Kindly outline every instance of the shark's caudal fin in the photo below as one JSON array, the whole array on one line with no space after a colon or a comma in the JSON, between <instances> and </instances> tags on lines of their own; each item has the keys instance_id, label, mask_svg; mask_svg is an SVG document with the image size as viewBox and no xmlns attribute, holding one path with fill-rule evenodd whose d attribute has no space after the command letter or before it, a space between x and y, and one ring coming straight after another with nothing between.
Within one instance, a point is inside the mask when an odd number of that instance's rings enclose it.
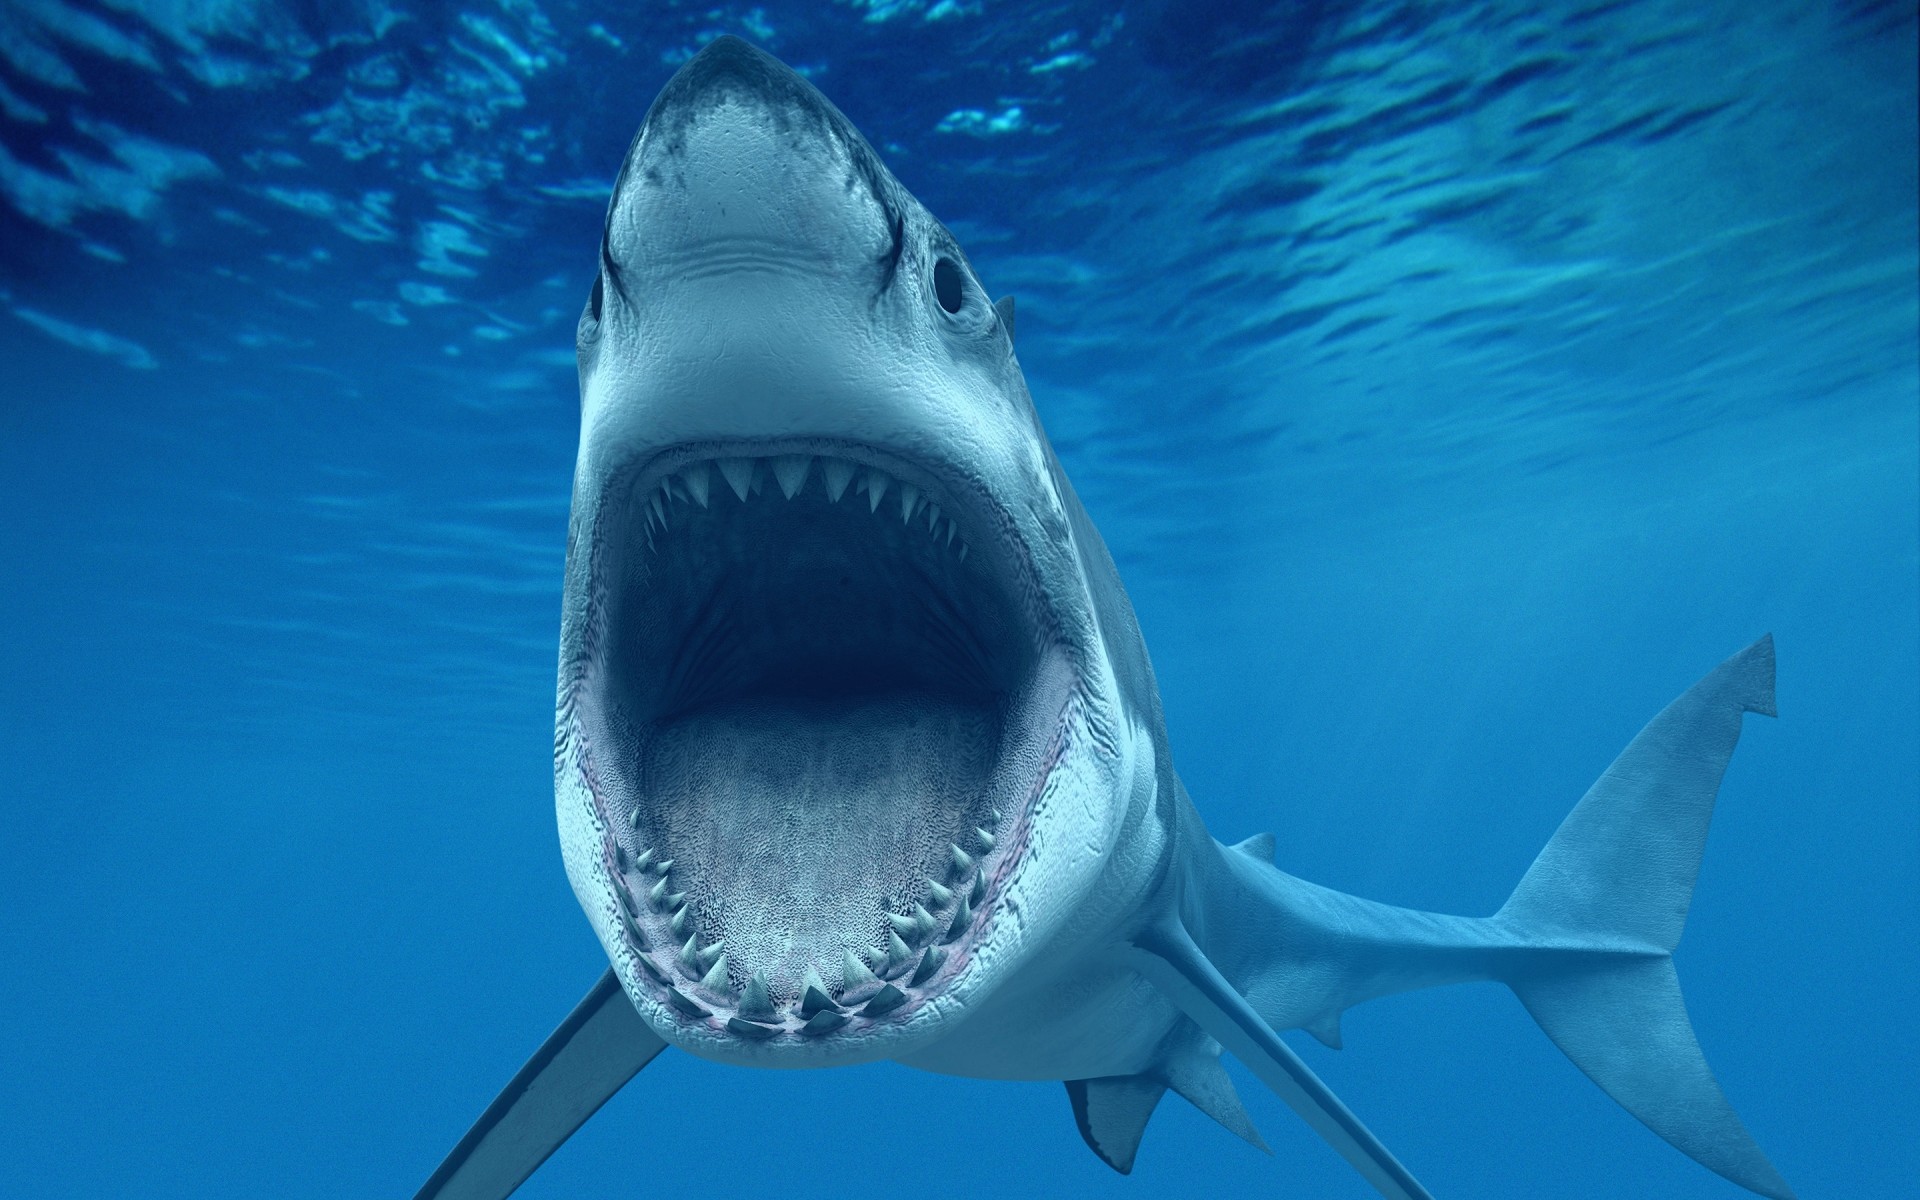
<instances>
[{"instance_id":1,"label":"shark's caudal fin","mask_svg":"<svg viewBox=\"0 0 1920 1200\"><path fill-rule=\"evenodd\" d=\"M609 969L509 1083L419 1191L414 1200L504 1200L593 1113L665 1047L665 1043L646 1026L623 991L613 971Z\"/></svg>"},{"instance_id":2,"label":"shark's caudal fin","mask_svg":"<svg viewBox=\"0 0 1920 1200\"><path fill-rule=\"evenodd\" d=\"M1495 920L1508 925L1521 942L1568 948L1569 953L1532 957L1506 980L1548 1036L1600 1087L1662 1138L1723 1176L1762 1195L1787 1200L1793 1195L1724 1098L1695 1038L1669 955L1681 937L1719 784L1739 736L1744 712L1774 715L1774 648L1770 635L1725 661L1649 722L1561 824Z\"/></svg>"}]
</instances>

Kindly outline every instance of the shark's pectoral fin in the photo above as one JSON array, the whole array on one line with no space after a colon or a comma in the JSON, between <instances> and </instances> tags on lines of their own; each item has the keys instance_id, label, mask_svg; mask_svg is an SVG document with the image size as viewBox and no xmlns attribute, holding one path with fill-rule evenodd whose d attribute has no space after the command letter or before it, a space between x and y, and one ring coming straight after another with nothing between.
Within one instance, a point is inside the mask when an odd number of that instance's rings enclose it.
<instances>
[{"instance_id":1,"label":"shark's pectoral fin","mask_svg":"<svg viewBox=\"0 0 1920 1200\"><path fill-rule=\"evenodd\" d=\"M1243 1062L1384 1196L1392 1200L1431 1200L1430 1194L1279 1037L1197 947L1183 926L1171 920L1152 926L1135 939L1137 969L1188 1016Z\"/></svg>"},{"instance_id":2,"label":"shark's pectoral fin","mask_svg":"<svg viewBox=\"0 0 1920 1200\"><path fill-rule=\"evenodd\" d=\"M1167 1085L1145 1074L1065 1081L1078 1129L1089 1147L1106 1163L1120 1174L1130 1174L1144 1130Z\"/></svg>"},{"instance_id":3,"label":"shark's pectoral fin","mask_svg":"<svg viewBox=\"0 0 1920 1200\"><path fill-rule=\"evenodd\" d=\"M663 1049L666 1043L647 1027L629 1001L613 971L609 969L490 1105L416 1195L415 1200L503 1200L608 1099Z\"/></svg>"}]
</instances>

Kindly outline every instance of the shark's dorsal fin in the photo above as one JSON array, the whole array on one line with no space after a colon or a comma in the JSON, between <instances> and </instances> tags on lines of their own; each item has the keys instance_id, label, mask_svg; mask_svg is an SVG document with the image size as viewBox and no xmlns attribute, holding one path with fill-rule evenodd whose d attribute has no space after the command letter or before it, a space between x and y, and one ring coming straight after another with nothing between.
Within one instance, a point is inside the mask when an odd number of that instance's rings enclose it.
<instances>
[{"instance_id":1,"label":"shark's dorsal fin","mask_svg":"<svg viewBox=\"0 0 1920 1200\"><path fill-rule=\"evenodd\" d=\"M1145 1074L1066 1081L1065 1085L1079 1131L1089 1147L1108 1165L1123 1175L1130 1174L1144 1130L1167 1085Z\"/></svg>"},{"instance_id":2,"label":"shark's dorsal fin","mask_svg":"<svg viewBox=\"0 0 1920 1200\"><path fill-rule=\"evenodd\" d=\"M1235 1055L1389 1200L1432 1200L1431 1195L1398 1160L1279 1037L1202 952L1176 918L1164 918L1135 936L1135 963L1140 972L1191 1019Z\"/></svg>"},{"instance_id":3,"label":"shark's dorsal fin","mask_svg":"<svg viewBox=\"0 0 1920 1200\"><path fill-rule=\"evenodd\" d=\"M1254 835L1234 845L1230 848L1248 856L1271 865L1274 859L1275 849L1275 836L1270 832L1262 832Z\"/></svg>"},{"instance_id":4,"label":"shark's dorsal fin","mask_svg":"<svg viewBox=\"0 0 1920 1200\"><path fill-rule=\"evenodd\" d=\"M666 1044L645 1024L622 989L614 970L609 969L479 1118L416 1195L415 1200L503 1200L608 1099L663 1049Z\"/></svg>"},{"instance_id":5,"label":"shark's dorsal fin","mask_svg":"<svg viewBox=\"0 0 1920 1200\"><path fill-rule=\"evenodd\" d=\"M1006 330L1010 342L1015 338L1015 315L1016 305L1014 297L1010 294L994 302L994 308L998 318Z\"/></svg>"}]
</instances>

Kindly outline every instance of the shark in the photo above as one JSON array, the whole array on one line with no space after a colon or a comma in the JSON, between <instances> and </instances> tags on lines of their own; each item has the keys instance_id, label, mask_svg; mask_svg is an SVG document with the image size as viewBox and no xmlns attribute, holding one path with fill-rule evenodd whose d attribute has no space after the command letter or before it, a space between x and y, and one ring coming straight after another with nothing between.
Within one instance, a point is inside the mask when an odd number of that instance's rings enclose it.
<instances>
[{"instance_id":1,"label":"shark","mask_svg":"<svg viewBox=\"0 0 1920 1200\"><path fill-rule=\"evenodd\" d=\"M1501 981L1577 1067L1656 1134L1732 1183L1776 1200L1793 1196L1723 1095L1692 1030L1673 965L1720 784L1747 713L1775 715L1773 642L1766 636L1715 667L1646 725L1572 810L1496 914L1470 918L1398 908L1318 886L1275 868L1270 833L1227 846L1211 836L1176 772L1150 657L1117 569L1046 436L1014 351L1015 305L991 299L956 238L901 185L847 118L802 76L743 40L722 36L679 68L649 109L612 187L592 290L577 328L581 426L568 533L553 751L557 824L567 876L610 966L432 1174L417 1200L497 1200L512 1193L588 1117L668 1046L722 1064L806 1069L885 1059L959 1077L1062 1081L1077 1130L1102 1162L1128 1173L1152 1113L1169 1091L1264 1149L1221 1058L1231 1053L1384 1197L1428 1197L1417 1178L1279 1035L1296 1029L1337 1048L1344 1009L1392 993L1468 981Z\"/></svg>"}]
</instances>

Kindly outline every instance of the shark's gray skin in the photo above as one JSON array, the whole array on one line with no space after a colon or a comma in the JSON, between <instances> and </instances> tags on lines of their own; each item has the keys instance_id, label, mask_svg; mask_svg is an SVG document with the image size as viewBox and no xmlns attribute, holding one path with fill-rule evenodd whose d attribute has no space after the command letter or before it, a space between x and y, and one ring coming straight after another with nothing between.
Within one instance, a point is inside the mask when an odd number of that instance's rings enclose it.
<instances>
[{"instance_id":1,"label":"shark's gray skin","mask_svg":"<svg viewBox=\"0 0 1920 1200\"><path fill-rule=\"evenodd\" d=\"M1153 1108L1168 1088L1259 1145L1218 1056L1237 1055L1386 1197L1426 1197L1419 1183L1275 1034L1297 1027L1334 1046L1343 1009L1386 993L1476 979L1505 981L1572 1061L1657 1134L1733 1182L1772 1198L1792 1195L1723 1098L1690 1029L1669 955L1679 939L1720 779L1747 712L1773 713L1770 639L1729 658L1652 720L1573 811L1497 915L1471 919L1388 907L1312 885L1275 869L1270 836L1227 847L1210 837L1175 772L1149 656L1113 563L1045 437L1014 355L1011 303L991 304L956 241L889 173L848 121L805 80L731 37L700 52L662 90L625 159L607 214L598 278L578 332L582 424L568 545L556 732L556 804L566 871L612 967L443 1164L419 1196L492 1200L509 1194L566 1136L667 1044L724 1063L794 1067L890 1060L976 1078L1064 1080L1082 1136L1107 1164L1127 1172Z\"/></svg>"}]
</instances>

